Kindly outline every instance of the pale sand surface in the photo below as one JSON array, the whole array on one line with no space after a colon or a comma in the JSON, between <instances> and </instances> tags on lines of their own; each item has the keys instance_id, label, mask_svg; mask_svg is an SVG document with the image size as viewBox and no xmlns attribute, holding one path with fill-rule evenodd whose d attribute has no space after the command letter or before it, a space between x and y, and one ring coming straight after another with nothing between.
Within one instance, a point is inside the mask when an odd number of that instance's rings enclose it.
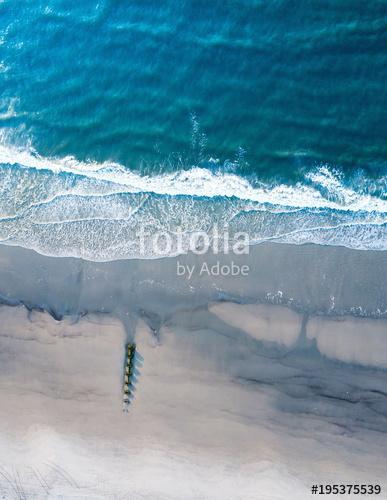
<instances>
[{"instance_id":1,"label":"pale sand surface","mask_svg":"<svg viewBox=\"0 0 387 500\"><path fill-rule=\"evenodd\" d=\"M311 339L315 339L319 351L329 357L338 359L345 362L352 363L357 363L367 366L372 366L387 369L387 321L379 319L369 320L365 318L345 317L336 318L314 317L308 322L307 329L307 337Z\"/></svg>"},{"instance_id":2,"label":"pale sand surface","mask_svg":"<svg viewBox=\"0 0 387 500\"><path fill-rule=\"evenodd\" d=\"M237 328L241 328L257 340L273 342L277 342L288 347L294 345L300 336L302 316L288 308L284 307L272 307L265 305L248 304L244 305L227 302L210 304L209 310L215 314L224 321Z\"/></svg>"},{"instance_id":3,"label":"pale sand surface","mask_svg":"<svg viewBox=\"0 0 387 500\"><path fill-rule=\"evenodd\" d=\"M58 322L46 313L28 311L23 307L0 306L0 494L5 498L35 498L222 499L310 499L309 487L314 483L370 482L383 484L386 478L387 462L386 420L384 414L368 413L370 408L331 400L342 389L343 379L347 378L369 396L375 388L386 387L386 373L338 364L329 365L318 355L306 357L301 352L292 355L298 329L303 325L299 316L282 307L262 306L256 309L222 303L205 310L182 311L170 317L156 337L142 321L138 323L135 338L141 358L137 363L137 391L128 414L122 412L122 371L126 334L121 322L108 315L87 315L79 319L68 317ZM314 336L326 337L327 326L314 329ZM325 391L316 390L317 379ZM367 417L375 430L367 429ZM262 339L269 341L269 348L261 343Z\"/></svg>"},{"instance_id":4,"label":"pale sand surface","mask_svg":"<svg viewBox=\"0 0 387 500\"><path fill-rule=\"evenodd\" d=\"M286 307L257 304L242 305L228 302L210 304L209 310L225 322L235 327L240 328L257 340L278 343L289 348L308 339L315 342L316 347L321 354L330 358L346 362L386 369L387 365L387 320L381 319L342 316L344 317L336 317L300 315Z\"/></svg>"}]
</instances>

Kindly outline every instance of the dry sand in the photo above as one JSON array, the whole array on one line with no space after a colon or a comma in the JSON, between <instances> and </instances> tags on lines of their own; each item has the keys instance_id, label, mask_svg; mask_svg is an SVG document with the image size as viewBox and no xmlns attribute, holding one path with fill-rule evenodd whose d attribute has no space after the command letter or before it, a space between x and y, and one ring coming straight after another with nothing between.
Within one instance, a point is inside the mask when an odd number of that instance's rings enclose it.
<instances>
[{"instance_id":1,"label":"dry sand","mask_svg":"<svg viewBox=\"0 0 387 500\"><path fill-rule=\"evenodd\" d=\"M87 315L79 319L70 317L57 321L46 313L28 311L23 307L0 306L0 494L5 498L100 498L212 500L310 499L309 487L314 483L384 482L386 478L387 462L386 417L364 407L332 400L342 390L346 377L368 398L374 389L386 385L386 374L349 366L324 360L317 352L316 358L293 353L303 319L281 306L238 306L224 303L211 305L210 310L181 311L168 319L156 337L142 320L137 324L136 337L139 352L136 396L127 415L122 410L122 371L126 334L121 322L109 315ZM327 326L317 321L310 334L319 341L327 336ZM368 417L372 431L360 422ZM317 380L324 391L316 391Z\"/></svg>"}]
</instances>

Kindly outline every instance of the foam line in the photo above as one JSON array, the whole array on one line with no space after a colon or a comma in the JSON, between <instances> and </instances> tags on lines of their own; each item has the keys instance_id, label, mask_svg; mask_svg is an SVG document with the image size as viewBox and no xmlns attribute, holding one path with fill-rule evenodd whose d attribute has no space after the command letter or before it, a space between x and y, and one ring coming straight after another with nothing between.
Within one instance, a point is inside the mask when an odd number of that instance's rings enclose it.
<instances>
[{"instance_id":1,"label":"foam line","mask_svg":"<svg viewBox=\"0 0 387 500\"><path fill-rule=\"evenodd\" d=\"M307 179L313 184L307 185L299 183L294 186L282 184L273 186L265 185L254 187L246 180L234 174L226 173L215 173L206 168L193 167L189 170L168 174L152 176L143 176L129 170L117 163L80 162L73 157L66 157L59 159L42 157L32 150L18 149L8 146L0 145L0 163L29 169L46 170L56 173L67 173L103 182L107 182L121 186L121 191L129 193L152 193L162 195L204 197L208 198L219 197L229 197L287 207L302 208L329 208L340 210L379 212L387 213L387 201L368 194L359 194L352 189L341 184L339 179L324 166L315 173L308 174ZM320 186L329 191L327 196L323 196L320 191ZM332 201L328 195L342 202Z\"/></svg>"}]
</instances>

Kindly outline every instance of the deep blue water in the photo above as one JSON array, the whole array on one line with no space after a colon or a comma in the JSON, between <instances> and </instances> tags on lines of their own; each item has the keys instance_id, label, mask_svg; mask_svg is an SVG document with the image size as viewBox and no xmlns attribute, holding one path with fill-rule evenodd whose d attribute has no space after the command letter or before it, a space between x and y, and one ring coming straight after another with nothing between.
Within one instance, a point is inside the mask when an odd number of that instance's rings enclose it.
<instances>
[{"instance_id":1,"label":"deep blue water","mask_svg":"<svg viewBox=\"0 0 387 500\"><path fill-rule=\"evenodd\" d=\"M80 255L95 259L137 255L128 246L140 221L152 219L156 228L208 229L217 217L224 224L232 220L252 232L256 241L273 237L279 241L343 244L354 248L386 248L387 95L387 3L383 0L297 0L126 1L122 0L74 1L5 0L0 5L0 84L1 166L0 237L3 241L33 247L45 253ZM188 178L173 179L173 172L188 171ZM95 242L84 243L84 234L96 233ZM155 179L151 187L143 179L144 174ZM103 178L94 175L103 163ZM140 212L141 217L134 222L132 212ZM71 165L63 158L73 156Z\"/></svg>"}]
</instances>

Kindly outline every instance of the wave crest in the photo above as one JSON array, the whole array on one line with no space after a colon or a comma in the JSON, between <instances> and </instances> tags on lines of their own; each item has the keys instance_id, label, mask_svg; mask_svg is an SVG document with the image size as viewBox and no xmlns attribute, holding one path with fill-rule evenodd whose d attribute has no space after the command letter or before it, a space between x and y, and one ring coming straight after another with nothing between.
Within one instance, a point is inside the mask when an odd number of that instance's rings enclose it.
<instances>
[{"instance_id":1,"label":"wave crest","mask_svg":"<svg viewBox=\"0 0 387 500\"><path fill-rule=\"evenodd\" d=\"M80 162L71 157L59 159L44 158L32 150L0 145L0 238L3 243L19 245L53 256L75 256L97 261L131 258L149 258L160 257L150 243L153 236L160 231L175 234L178 229L186 239L194 231L210 231L215 226L227 226L231 238L238 231L248 232L251 243L258 243L270 240L292 244L315 243L329 245L342 245L350 248L382 250L387 249L387 200L366 191L363 184L361 192L344 182L338 173L323 166L307 174L304 181L294 185L254 183L235 174L213 171L209 168L193 167L189 170L154 176L143 176L115 163ZM146 224L150 244L140 251L137 231Z\"/></svg>"}]
</instances>

